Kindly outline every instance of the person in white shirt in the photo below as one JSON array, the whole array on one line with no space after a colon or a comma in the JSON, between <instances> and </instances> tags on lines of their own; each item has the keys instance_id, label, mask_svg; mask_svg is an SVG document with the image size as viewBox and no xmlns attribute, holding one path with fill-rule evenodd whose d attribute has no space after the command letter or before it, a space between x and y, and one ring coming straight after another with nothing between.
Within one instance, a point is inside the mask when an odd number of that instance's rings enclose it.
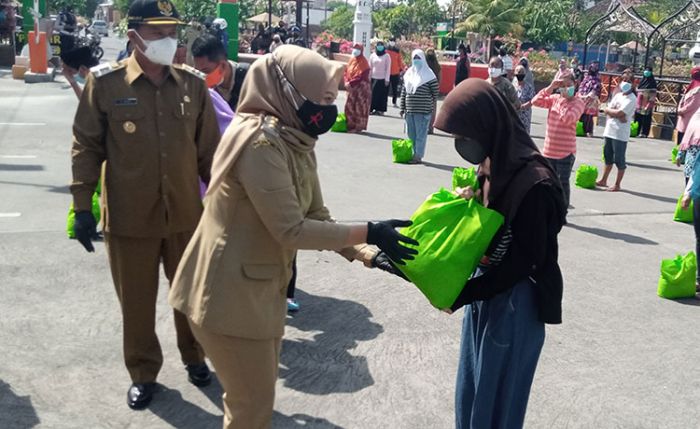
<instances>
[{"instance_id":1,"label":"person in white shirt","mask_svg":"<svg viewBox=\"0 0 700 429\"><path fill-rule=\"evenodd\" d=\"M636 108L636 97L634 93L633 78L626 74L621 77L621 81L618 87L619 91L612 99L604 111L608 118L603 136L605 140L603 153L605 165L602 178L596 184L601 187L607 187L607 180L612 170L613 164L617 167L617 175L615 184L606 190L613 192L621 190L621 183L626 170L626 159L625 159L627 144L630 138L630 128Z\"/></svg>"},{"instance_id":2,"label":"person in white shirt","mask_svg":"<svg viewBox=\"0 0 700 429\"><path fill-rule=\"evenodd\" d=\"M391 70L391 59L390 55L386 55L385 47L383 42L379 41L376 45L375 52L371 54L370 59L372 95L370 114L383 115L387 110L387 104L388 90L390 82Z\"/></svg>"},{"instance_id":3,"label":"person in white shirt","mask_svg":"<svg viewBox=\"0 0 700 429\"><path fill-rule=\"evenodd\" d=\"M507 77L507 80L512 82L514 78L514 68L513 61L512 57L508 53L508 51L504 48L499 49L499 56L503 63L503 68L504 76Z\"/></svg>"}]
</instances>

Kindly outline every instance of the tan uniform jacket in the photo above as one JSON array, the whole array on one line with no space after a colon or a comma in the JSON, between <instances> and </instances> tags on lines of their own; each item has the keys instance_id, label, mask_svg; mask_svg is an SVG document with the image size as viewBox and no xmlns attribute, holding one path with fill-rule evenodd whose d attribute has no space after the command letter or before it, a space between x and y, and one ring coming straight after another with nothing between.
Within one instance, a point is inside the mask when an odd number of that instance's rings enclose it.
<instances>
[{"instance_id":1,"label":"tan uniform jacket","mask_svg":"<svg viewBox=\"0 0 700 429\"><path fill-rule=\"evenodd\" d=\"M209 181L212 158L220 137L215 114L204 80L193 71L172 65L165 80L158 88L146 78L134 56L119 64L97 66L89 76L74 121L72 159L73 181L71 187L76 210L90 210L92 196L100 176L102 162L106 160L103 198L105 217L105 230L114 234L135 237L164 237L174 233L195 230L202 208L198 178Z\"/></svg>"},{"instance_id":2,"label":"tan uniform jacket","mask_svg":"<svg viewBox=\"0 0 700 429\"><path fill-rule=\"evenodd\" d=\"M286 313L286 289L291 276L292 262L297 249L315 249L340 250L349 236L349 226L333 223L323 202L314 151L296 151L282 140L258 130L257 140L245 147L220 188L207 198L202 219L181 261L170 294L170 303L201 327L221 334L252 339L271 339L283 336ZM340 252L350 260L369 249L357 246Z\"/></svg>"}]
</instances>

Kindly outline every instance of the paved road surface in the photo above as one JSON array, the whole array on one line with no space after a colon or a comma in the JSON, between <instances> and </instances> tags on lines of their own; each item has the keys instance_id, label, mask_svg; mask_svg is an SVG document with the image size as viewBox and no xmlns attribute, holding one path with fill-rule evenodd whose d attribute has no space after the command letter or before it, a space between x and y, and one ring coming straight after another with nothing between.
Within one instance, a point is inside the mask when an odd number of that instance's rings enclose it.
<instances>
[{"instance_id":1,"label":"paved road surface","mask_svg":"<svg viewBox=\"0 0 700 429\"><path fill-rule=\"evenodd\" d=\"M86 254L76 242L66 239L64 220L70 200L70 129L77 101L65 83L28 85L11 80L7 71L0 71L0 404L0 428L166 428L218 428L221 423L221 388L216 384L201 390L188 384L177 353L171 315L163 285L159 303L158 328L166 359L161 375L162 390L148 410L133 413L124 404L129 381L121 359L120 316L103 246L99 243L95 254ZM693 227L671 221L675 203L684 186L679 170L667 161L672 143L634 139L629 148L630 168L621 194L574 189L568 227L561 234L561 262L565 279L564 325L549 327L529 406L526 426L534 428L698 428L700 387L694 354L700 341L698 300L669 301L655 297L660 259L694 249ZM449 316L432 309L416 289L395 278L348 263L333 253L305 251L299 254L299 297L303 311L290 318L282 354L274 428L448 428L453 427L453 397L462 313ZM324 194L334 216L343 221L408 217L427 195L450 183L451 168L466 164L455 154L450 137L438 134L429 139L425 166L392 165L390 139L402 136L403 127L394 108L387 117L370 119L370 132L360 136L330 134L321 138L317 149ZM582 138L576 163L599 164L602 140ZM533 134L541 145L545 113L536 109Z\"/></svg>"}]
</instances>

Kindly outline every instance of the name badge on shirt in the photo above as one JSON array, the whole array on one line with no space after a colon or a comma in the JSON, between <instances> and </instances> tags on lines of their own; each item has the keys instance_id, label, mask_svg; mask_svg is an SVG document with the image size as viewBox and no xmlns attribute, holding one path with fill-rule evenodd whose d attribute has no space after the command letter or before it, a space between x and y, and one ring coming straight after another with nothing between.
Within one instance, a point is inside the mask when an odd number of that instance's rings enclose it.
<instances>
[{"instance_id":1,"label":"name badge on shirt","mask_svg":"<svg viewBox=\"0 0 700 429\"><path fill-rule=\"evenodd\" d=\"M123 99L118 99L114 101L114 104L118 106L131 106L139 104L137 98L121 98Z\"/></svg>"}]
</instances>

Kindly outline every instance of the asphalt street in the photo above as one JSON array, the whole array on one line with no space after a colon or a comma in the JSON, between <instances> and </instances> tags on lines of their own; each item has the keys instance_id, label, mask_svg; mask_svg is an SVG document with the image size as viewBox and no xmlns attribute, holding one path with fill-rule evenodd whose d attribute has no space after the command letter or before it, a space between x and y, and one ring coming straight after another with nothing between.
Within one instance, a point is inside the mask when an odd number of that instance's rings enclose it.
<instances>
[{"instance_id":1,"label":"asphalt street","mask_svg":"<svg viewBox=\"0 0 700 429\"><path fill-rule=\"evenodd\" d=\"M201 390L189 384L178 356L164 277L158 307L158 331L166 359L159 380L162 388L149 409L137 413L128 409L124 401L129 379L122 362L120 315L103 245L98 242L96 254L87 254L77 242L66 238L65 221L69 203L71 126L78 100L64 81L30 85L12 80L9 71L0 69L0 402L0 428L216 428L221 426L221 387L216 383ZM634 138L627 149L630 166L620 194L573 188L569 223L560 236L560 261L565 279L564 324L547 328L547 338L533 386L525 427L534 428L698 428L700 387L694 353L700 340L698 299L669 301L655 296L661 259L694 250L693 226L672 222L673 212L684 185L681 170L668 161L672 142ZM347 262L331 252L300 252L298 289L301 312L290 317L283 345L274 421L274 428L453 428L454 388L463 311L450 316L433 309L417 290L400 279ZM426 197L451 182L451 169L465 164L454 150L451 138L440 133L430 136L424 165L399 165L391 163L391 140L405 135L397 109L391 108L387 116L370 118L369 131L361 135L327 134L318 141L317 152L325 201L338 221L363 222L371 219L408 218ZM576 163L600 166L601 138L580 138ZM536 108L532 135L541 145L546 112ZM121 49L119 41L109 37L105 42ZM104 59L113 59L117 52L108 50Z\"/></svg>"}]
</instances>

